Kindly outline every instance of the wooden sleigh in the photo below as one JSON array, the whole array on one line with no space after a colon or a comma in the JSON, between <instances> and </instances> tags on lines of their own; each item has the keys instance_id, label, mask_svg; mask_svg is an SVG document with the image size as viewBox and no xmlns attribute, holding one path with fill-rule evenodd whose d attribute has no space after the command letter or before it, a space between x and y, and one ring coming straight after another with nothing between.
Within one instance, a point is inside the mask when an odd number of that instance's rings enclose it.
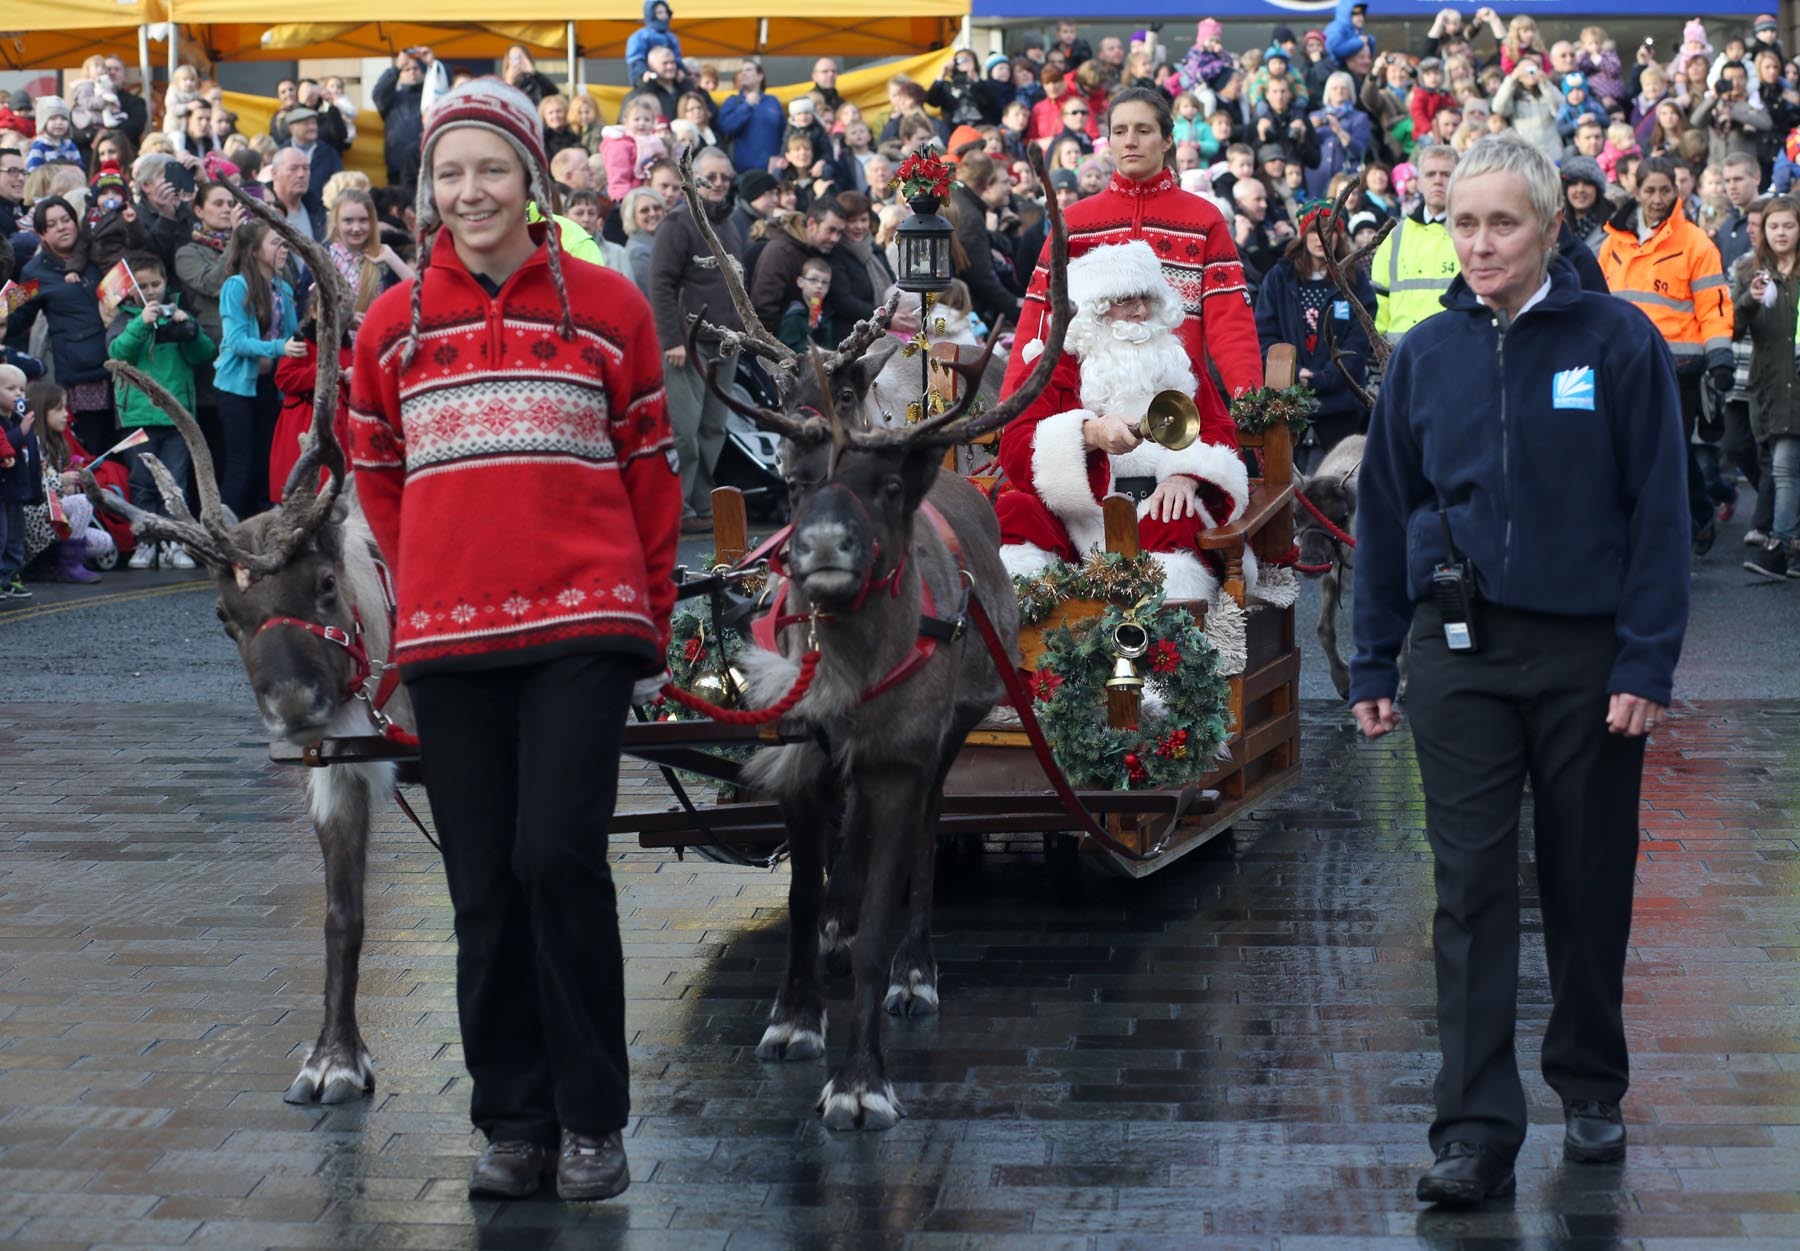
<instances>
[{"instance_id":1,"label":"wooden sleigh","mask_svg":"<svg viewBox=\"0 0 1800 1251\"><path fill-rule=\"evenodd\" d=\"M1178 790L1080 791L1076 798L1117 849L1073 832L1067 804L1054 792L1024 730L992 720L972 733L947 779L939 835L970 838L1036 833L1042 836L1053 884L1062 892L1076 890L1083 858L1134 877L1154 872L1221 833L1252 806L1269 800L1297 778L1300 762L1297 698L1299 669L1293 607L1278 608L1248 599L1243 566L1247 550L1269 569L1288 554L1293 540L1293 448L1289 430L1280 426L1239 440L1255 456L1249 505L1238 522L1201 533L1200 547L1221 553L1226 567L1223 589L1246 613L1247 664L1228 684L1231 733L1217 765L1196 786ZM681 805L662 812L619 814L614 832L636 835L643 847L703 849L722 844L747 853L779 846L785 836L777 806L767 801L704 802L689 793ZM793 742L801 732L786 725L740 727L687 721L631 726L627 735L627 752L674 770L703 764L702 747ZM718 562L730 564L750 550L742 496L724 487L713 496ZM1043 635L1057 624L1099 616L1107 606L1095 600L1062 602L1046 622L1020 630L1020 653L1028 669L1041 652ZM1135 506L1122 496L1105 500L1107 549L1127 554L1139 551ZM1279 345L1269 353L1266 382L1270 387L1288 387L1294 379L1294 349ZM1204 619L1206 604L1186 603L1198 621ZM1095 715L1130 716L1118 707Z\"/></svg>"}]
</instances>

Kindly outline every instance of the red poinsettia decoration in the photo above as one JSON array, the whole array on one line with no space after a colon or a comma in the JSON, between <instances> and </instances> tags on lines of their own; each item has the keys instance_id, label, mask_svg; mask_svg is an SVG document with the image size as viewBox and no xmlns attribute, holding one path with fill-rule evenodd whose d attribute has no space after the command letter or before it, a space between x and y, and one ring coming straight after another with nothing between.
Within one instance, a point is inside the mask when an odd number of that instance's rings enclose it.
<instances>
[{"instance_id":1,"label":"red poinsettia decoration","mask_svg":"<svg viewBox=\"0 0 1800 1251\"><path fill-rule=\"evenodd\" d=\"M696 636L687 640L684 646L684 656L687 662L691 664L697 663L706 655L706 648L701 638Z\"/></svg>"},{"instance_id":2,"label":"red poinsettia decoration","mask_svg":"<svg viewBox=\"0 0 1800 1251\"><path fill-rule=\"evenodd\" d=\"M1063 682L1063 678L1056 673L1046 670L1038 670L1027 684L1035 702L1047 702L1052 699Z\"/></svg>"},{"instance_id":3,"label":"red poinsettia decoration","mask_svg":"<svg viewBox=\"0 0 1800 1251\"><path fill-rule=\"evenodd\" d=\"M1180 664L1181 656L1179 649L1171 640L1163 639L1153 643L1148 653L1153 671L1167 673L1174 672Z\"/></svg>"},{"instance_id":4,"label":"red poinsettia decoration","mask_svg":"<svg viewBox=\"0 0 1800 1251\"><path fill-rule=\"evenodd\" d=\"M899 167L891 186L898 189L903 200L923 195L932 195L942 199L949 194L951 174L949 165L928 151L921 151L906 158Z\"/></svg>"}]
</instances>

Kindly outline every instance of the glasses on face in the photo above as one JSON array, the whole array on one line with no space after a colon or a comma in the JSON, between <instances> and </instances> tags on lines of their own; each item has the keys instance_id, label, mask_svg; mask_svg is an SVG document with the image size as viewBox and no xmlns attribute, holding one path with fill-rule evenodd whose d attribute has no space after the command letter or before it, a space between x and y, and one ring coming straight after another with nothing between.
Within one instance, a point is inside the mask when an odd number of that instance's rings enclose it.
<instances>
[{"instance_id":1,"label":"glasses on face","mask_svg":"<svg viewBox=\"0 0 1800 1251\"><path fill-rule=\"evenodd\" d=\"M732 177L728 174L722 173L714 173L707 175L696 175L696 181L699 185L713 187L728 183Z\"/></svg>"},{"instance_id":2,"label":"glasses on face","mask_svg":"<svg viewBox=\"0 0 1800 1251\"><path fill-rule=\"evenodd\" d=\"M1073 116L1086 116L1090 115L1090 110L1086 109L1070 109L1065 111L1064 116L1072 117Z\"/></svg>"},{"instance_id":3,"label":"glasses on face","mask_svg":"<svg viewBox=\"0 0 1800 1251\"><path fill-rule=\"evenodd\" d=\"M7 177L22 176L26 173L24 165L16 165L0 167L0 177Z\"/></svg>"}]
</instances>

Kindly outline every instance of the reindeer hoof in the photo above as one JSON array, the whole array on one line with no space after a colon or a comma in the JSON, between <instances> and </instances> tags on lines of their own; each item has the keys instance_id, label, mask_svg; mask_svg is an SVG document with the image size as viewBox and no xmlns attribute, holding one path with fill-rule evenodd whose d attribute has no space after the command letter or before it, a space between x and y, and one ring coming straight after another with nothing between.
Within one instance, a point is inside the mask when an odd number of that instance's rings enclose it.
<instances>
[{"instance_id":1,"label":"reindeer hoof","mask_svg":"<svg viewBox=\"0 0 1800 1251\"><path fill-rule=\"evenodd\" d=\"M808 1061L823 1057L825 1050L825 1022L822 1017L816 1029L801 1022L772 1023L767 1028L756 1050L757 1059L767 1061Z\"/></svg>"},{"instance_id":2,"label":"reindeer hoof","mask_svg":"<svg viewBox=\"0 0 1800 1251\"><path fill-rule=\"evenodd\" d=\"M884 1002L885 1010L892 1015L915 1017L934 1015L939 1011L939 995L936 987L924 972L915 969L908 973L904 982L897 980L891 983L887 991Z\"/></svg>"},{"instance_id":3,"label":"reindeer hoof","mask_svg":"<svg viewBox=\"0 0 1800 1251\"><path fill-rule=\"evenodd\" d=\"M282 1096L285 1103L300 1105L315 1102L334 1104L352 1101L373 1092L375 1085L372 1063L367 1052L359 1050L352 1059L315 1048L294 1081Z\"/></svg>"},{"instance_id":4,"label":"reindeer hoof","mask_svg":"<svg viewBox=\"0 0 1800 1251\"><path fill-rule=\"evenodd\" d=\"M892 1128L905 1113L894 1095L891 1083L884 1083L879 1091L871 1090L866 1083L857 1081L841 1084L839 1078L834 1078L824 1086L819 1103L819 1110L825 1127L834 1130L883 1130Z\"/></svg>"}]
</instances>

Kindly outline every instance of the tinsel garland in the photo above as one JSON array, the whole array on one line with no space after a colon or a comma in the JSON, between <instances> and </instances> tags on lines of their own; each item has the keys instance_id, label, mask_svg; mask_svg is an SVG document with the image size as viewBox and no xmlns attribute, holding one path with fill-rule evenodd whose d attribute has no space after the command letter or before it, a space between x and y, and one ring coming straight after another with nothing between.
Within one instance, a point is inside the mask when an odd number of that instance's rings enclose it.
<instances>
[{"instance_id":1,"label":"tinsel garland","mask_svg":"<svg viewBox=\"0 0 1800 1251\"><path fill-rule=\"evenodd\" d=\"M1131 557L1113 552L1093 552L1079 566L1057 561L1032 578L1014 577L1021 625L1035 625L1044 622L1062 601L1070 599L1090 599L1131 605L1161 591L1163 584L1162 568L1147 552Z\"/></svg>"},{"instance_id":2,"label":"tinsel garland","mask_svg":"<svg viewBox=\"0 0 1800 1251\"><path fill-rule=\"evenodd\" d=\"M1305 432L1319 406L1315 393L1308 387L1297 385L1284 389L1262 387L1245 391L1230 401L1229 412L1239 431L1258 435L1278 423L1284 424L1296 438Z\"/></svg>"},{"instance_id":3,"label":"tinsel garland","mask_svg":"<svg viewBox=\"0 0 1800 1251\"><path fill-rule=\"evenodd\" d=\"M1075 786L1108 790L1172 788L1196 783L1210 771L1229 731L1228 684L1218 672L1214 649L1189 612L1164 606L1159 593L1135 608L1110 607L1099 618L1053 629L1046 638L1046 651L1031 682L1035 710L1059 766ZM1150 650L1137 666L1144 680L1145 709L1139 726L1116 730L1107 724L1105 686L1116 659L1112 643L1114 632L1131 613L1152 639Z\"/></svg>"}]
</instances>

